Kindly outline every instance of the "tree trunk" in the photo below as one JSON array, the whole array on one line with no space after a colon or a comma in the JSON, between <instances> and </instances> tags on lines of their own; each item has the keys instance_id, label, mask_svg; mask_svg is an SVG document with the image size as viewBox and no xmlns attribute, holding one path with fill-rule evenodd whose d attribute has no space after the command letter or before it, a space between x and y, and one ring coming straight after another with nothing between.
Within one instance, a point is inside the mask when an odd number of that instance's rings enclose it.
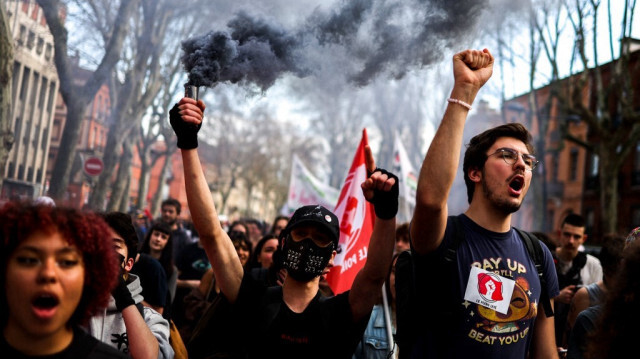
<instances>
[{"instance_id":1,"label":"tree trunk","mask_svg":"<svg viewBox=\"0 0 640 359\"><path fill-rule=\"evenodd\" d=\"M90 209L97 210L102 210L105 202L106 194L107 196L108 185L104 183L99 186L101 181L109 181L115 168L115 163L117 162L119 155L122 151L121 147L116 146L116 140L112 136L108 136L103 159L104 166L102 174L97 179L92 191L88 203Z\"/></svg>"},{"instance_id":2,"label":"tree trunk","mask_svg":"<svg viewBox=\"0 0 640 359\"><path fill-rule=\"evenodd\" d=\"M133 121L128 114L127 110L131 102L132 95L138 93L131 88L134 86L128 78L117 97L119 99L111 105L116 109L111 113L112 125L109 132L105 149L104 168L102 175L100 175L94 191L90 199L89 204L92 209L97 209L99 204L104 202L109 185L110 187L111 175L119 161L117 154L117 149L124 147L123 142L126 142L127 131L125 121Z\"/></svg>"},{"instance_id":3,"label":"tree trunk","mask_svg":"<svg viewBox=\"0 0 640 359\"><path fill-rule=\"evenodd\" d=\"M138 0L122 0L118 12L118 21L114 24L113 31L105 50L105 54L96 70L83 86L79 87L74 84L73 72L68 61L67 49L67 32L60 17L60 1L48 0L37 0L44 13L48 25L54 38L55 55L54 59L60 82L60 91L67 108L67 118L51 180L49 195L57 199L63 198L69 184L71 169L75 156L81 124L86 108L106 79L120 58L120 54L128 28L128 20L132 12L137 6Z\"/></svg>"},{"instance_id":4,"label":"tree trunk","mask_svg":"<svg viewBox=\"0 0 640 359\"><path fill-rule=\"evenodd\" d=\"M151 211L153 218L155 218L159 216L160 209L162 200L162 188L166 179L166 175L168 171L172 164L174 150L170 150L168 149L165 153L165 158L158 182L158 186L152 198Z\"/></svg>"},{"instance_id":5,"label":"tree trunk","mask_svg":"<svg viewBox=\"0 0 640 359\"><path fill-rule=\"evenodd\" d=\"M114 104L116 109L113 116L116 132L109 132L109 137L116 137L115 141L108 141L106 151L109 152L109 143L117 145L124 133L128 133L133 129L138 127L142 119L143 112L150 104L159 91L162 79L158 76L159 66L159 59L162 54L160 41L165 37L169 12L160 2L146 1L142 3L143 23L140 36L134 49L133 66L126 72L124 84L120 89L118 96L118 102ZM104 188L108 185L109 179L101 175L97 185L97 194L101 195L105 193ZM114 169L116 162L105 161L105 169ZM166 10L158 14L158 7ZM102 199L96 196L95 201L99 201ZM115 160L113 157L107 160Z\"/></svg>"},{"instance_id":6,"label":"tree trunk","mask_svg":"<svg viewBox=\"0 0 640 359\"><path fill-rule=\"evenodd\" d=\"M619 169L610 169L600 174L600 183L601 191L600 195L601 203L603 233L617 233L617 212L618 200L617 196L618 188L618 180L617 175Z\"/></svg>"},{"instance_id":7,"label":"tree trunk","mask_svg":"<svg viewBox=\"0 0 640 359\"><path fill-rule=\"evenodd\" d=\"M11 92L12 86L13 64L13 39L7 22L8 18L5 9L5 2L0 0L0 188L2 188L2 182L4 178L4 170L7 159L13 145L14 137L11 128L11 113L12 97Z\"/></svg>"},{"instance_id":8,"label":"tree trunk","mask_svg":"<svg viewBox=\"0 0 640 359\"><path fill-rule=\"evenodd\" d=\"M71 170L76 154L76 148L78 141L85 110L88 103L81 102L79 98L66 103L67 109L67 117L65 123L65 128L62 135L50 183L49 194L56 202L63 201L67 196L67 187L70 181L71 175Z\"/></svg>"},{"instance_id":9,"label":"tree trunk","mask_svg":"<svg viewBox=\"0 0 640 359\"><path fill-rule=\"evenodd\" d=\"M127 185L128 181L127 178L130 177L133 154L132 147L132 142L131 138L126 138L122 145L122 154L119 159L118 170L116 178L112 186L111 197L108 207L108 211L120 210L123 193L129 192ZM113 157L110 160L115 162L119 158ZM113 167L115 167L114 163Z\"/></svg>"},{"instance_id":10,"label":"tree trunk","mask_svg":"<svg viewBox=\"0 0 640 359\"><path fill-rule=\"evenodd\" d=\"M119 211L123 213L128 213L129 211L130 205L130 201L129 192L131 181L131 173L129 170L129 174L126 177L126 182L124 186L125 190L122 193L118 210Z\"/></svg>"},{"instance_id":11,"label":"tree trunk","mask_svg":"<svg viewBox=\"0 0 640 359\"><path fill-rule=\"evenodd\" d=\"M600 165L599 174L600 196L602 234L613 233L617 233L617 212L619 200L618 195L618 176L620 169L619 161L613 160L616 155L614 146L613 153L610 152L609 146L599 146Z\"/></svg>"},{"instance_id":12,"label":"tree trunk","mask_svg":"<svg viewBox=\"0 0 640 359\"><path fill-rule=\"evenodd\" d=\"M221 197L221 203L219 213L225 213L226 208L230 194L233 189L235 186L236 181L236 177L235 173L232 173L231 178L229 185L225 191L220 191Z\"/></svg>"},{"instance_id":13,"label":"tree trunk","mask_svg":"<svg viewBox=\"0 0 640 359\"><path fill-rule=\"evenodd\" d=\"M253 184L249 184L246 189L247 190L246 201L246 207L244 212L246 217L250 217L254 215L253 214L251 208L252 204L253 190L254 186Z\"/></svg>"},{"instance_id":14,"label":"tree trunk","mask_svg":"<svg viewBox=\"0 0 640 359\"><path fill-rule=\"evenodd\" d=\"M145 149L140 152L140 157L141 165L140 176L138 184L137 203L137 209L144 209L146 206L146 200L147 194L149 190L149 184L152 166L155 160L151 158L150 149L150 145L146 146L145 144Z\"/></svg>"}]
</instances>

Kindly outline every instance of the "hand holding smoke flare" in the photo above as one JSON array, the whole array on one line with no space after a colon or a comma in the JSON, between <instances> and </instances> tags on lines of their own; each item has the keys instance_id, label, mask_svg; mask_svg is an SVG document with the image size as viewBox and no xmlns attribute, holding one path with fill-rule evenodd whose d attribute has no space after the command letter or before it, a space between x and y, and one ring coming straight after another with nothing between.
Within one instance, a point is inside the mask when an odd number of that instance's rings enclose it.
<instances>
[{"instance_id":1,"label":"hand holding smoke flare","mask_svg":"<svg viewBox=\"0 0 640 359\"><path fill-rule=\"evenodd\" d=\"M479 13L489 0L461 0L457 1L427 0L352 0L341 2L337 8L323 13L318 7L300 28L289 33L279 26L251 17L247 12L239 12L227 25L231 32L213 31L201 36L188 39L182 42L183 55L181 59L189 78L188 85L213 87L222 82L258 87L263 93L281 76L288 73L300 77L308 76L313 72L324 71L323 76L333 76L344 72L347 82L360 86L365 86L381 73L386 73L395 78L402 78L410 69L424 67L442 60L444 47L455 47L457 51L466 37L472 34Z\"/></svg>"},{"instance_id":2,"label":"hand holding smoke flare","mask_svg":"<svg viewBox=\"0 0 640 359\"><path fill-rule=\"evenodd\" d=\"M177 147L184 150L194 149L198 147L198 132L201 128L205 105L201 100L197 100L197 87L185 85L185 98L181 99L169 112L169 117L170 123L177 137ZM196 98L188 97L193 94ZM196 90L195 93L191 91Z\"/></svg>"}]
</instances>

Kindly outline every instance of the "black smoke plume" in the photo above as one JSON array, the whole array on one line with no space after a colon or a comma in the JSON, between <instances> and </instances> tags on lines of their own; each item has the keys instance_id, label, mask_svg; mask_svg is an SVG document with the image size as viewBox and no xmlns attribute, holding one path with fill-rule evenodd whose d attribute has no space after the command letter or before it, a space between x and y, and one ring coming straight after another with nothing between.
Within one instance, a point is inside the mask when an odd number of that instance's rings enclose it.
<instances>
[{"instance_id":1,"label":"black smoke plume","mask_svg":"<svg viewBox=\"0 0 640 359\"><path fill-rule=\"evenodd\" d=\"M212 87L220 82L243 83L253 83L265 90L274 84L276 79L283 73L289 72L299 76L304 76L309 72L300 67L302 61L295 58L295 53L299 46L300 40L288 34L284 30L260 20L254 19L241 11L235 18L227 24L232 33L222 32L211 32L201 37L191 38L182 43L183 52L182 61L185 68L189 75L189 83L193 85Z\"/></svg>"},{"instance_id":2,"label":"black smoke plume","mask_svg":"<svg viewBox=\"0 0 640 359\"><path fill-rule=\"evenodd\" d=\"M203 36L191 38L182 43L183 54L182 61L191 85L212 87L221 82L238 83L244 85L255 85L265 92L281 76L286 73L301 77L312 74L319 75L320 68L312 64L326 63L322 70L339 69L346 74L346 80L358 86L366 85L379 75L385 73L396 78L401 78L411 69L423 67L441 61L444 49L461 50L466 38L470 36L488 0L343 0L337 8L327 11L316 9L299 28L287 31L283 27L251 16L246 12L239 12L227 25L229 31L213 31ZM349 59L341 64L335 63L338 58ZM341 58L336 53L345 54Z\"/></svg>"}]
</instances>

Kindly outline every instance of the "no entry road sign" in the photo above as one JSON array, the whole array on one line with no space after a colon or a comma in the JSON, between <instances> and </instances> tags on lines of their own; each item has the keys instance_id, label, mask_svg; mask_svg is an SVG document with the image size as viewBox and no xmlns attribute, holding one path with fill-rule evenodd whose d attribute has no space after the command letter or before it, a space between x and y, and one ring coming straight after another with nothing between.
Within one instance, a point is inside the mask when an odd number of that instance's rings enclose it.
<instances>
[{"instance_id":1,"label":"no entry road sign","mask_svg":"<svg viewBox=\"0 0 640 359\"><path fill-rule=\"evenodd\" d=\"M90 157L85 160L84 165L84 171L87 175L92 176L97 176L101 174L103 170L104 166L102 161L100 158L96 157Z\"/></svg>"}]
</instances>

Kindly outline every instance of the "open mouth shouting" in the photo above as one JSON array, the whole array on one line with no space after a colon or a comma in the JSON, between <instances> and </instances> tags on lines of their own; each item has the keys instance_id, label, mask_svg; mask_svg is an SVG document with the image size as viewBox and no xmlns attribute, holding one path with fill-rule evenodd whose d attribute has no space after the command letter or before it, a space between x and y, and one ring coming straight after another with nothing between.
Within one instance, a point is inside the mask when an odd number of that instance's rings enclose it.
<instances>
[{"instance_id":1,"label":"open mouth shouting","mask_svg":"<svg viewBox=\"0 0 640 359\"><path fill-rule=\"evenodd\" d=\"M51 293L39 293L31 300L32 308L33 312L38 319L43 320L48 320L52 318L55 314L60 301L57 296Z\"/></svg>"},{"instance_id":2,"label":"open mouth shouting","mask_svg":"<svg viewBox=\"0 0 640 359\"><path fill-rule=\"evenodd\" d=\"M513 176L509 182L509 193L513 196L520 196L524 187L525 181L524 176L520 175L521 174L517 174Z\"/></svg>"}]
</instances>

